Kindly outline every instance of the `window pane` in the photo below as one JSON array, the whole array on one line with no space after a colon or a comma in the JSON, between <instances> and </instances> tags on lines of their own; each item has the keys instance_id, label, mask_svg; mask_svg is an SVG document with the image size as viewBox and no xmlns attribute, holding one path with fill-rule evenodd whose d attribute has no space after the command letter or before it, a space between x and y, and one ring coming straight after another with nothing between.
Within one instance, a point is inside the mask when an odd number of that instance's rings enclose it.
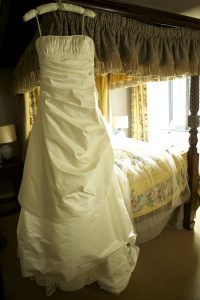
<instances>
[{"instance_id":1,"label":"window pane","mask_svg":"<svg viewBox=\"0 0 200 300\"><path fill-rule=\"evenodd\" d=\"M172 95L173 107L172 118L172 122L171 127L175 129L179 129L183 130L187 128L187 117L188 105L187 96L188 98L187 91L187 85L186 78L182 78L184 79L178 79L173 81Z\"/></svg>"},{"instance_id":2,"label":"window pane","mask_svg":"<svg viewBox=\"0 0 200 300\"><path fill-rule=\"evenodd\" d=\"M180 144L185 147L186 143L188 146L188 134L185 130L187 127L187 121L189 97L188 91L189 89L189 79L180 79L176 80L148 83L147 84L148 109L149 139L150 142L162 144L167 146Z\"/></svg>"},{"instance_id":3,"label":"window pane","mask_svg":"<svg viewBox=\"0 0 200 300\"><path fill-rule=\"evenodd\" d=\"M168 81L163 81L159 82L153 82L147 83L147 93L148 115L148 125L149 141L154 141L155 139L159 140L161 137L165 139L164 133L164 129L168 130L169 126L169 86Z\"/></svg>"}]
</instances>

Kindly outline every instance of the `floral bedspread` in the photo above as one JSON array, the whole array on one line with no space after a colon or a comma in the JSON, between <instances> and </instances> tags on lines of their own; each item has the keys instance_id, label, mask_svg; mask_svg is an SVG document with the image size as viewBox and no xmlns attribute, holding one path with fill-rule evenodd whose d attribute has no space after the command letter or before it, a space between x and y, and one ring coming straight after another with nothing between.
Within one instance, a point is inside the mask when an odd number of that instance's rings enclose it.
<instances>
[{"instance_id":1,"label":"floral bedspread","mask_svg":"<svg viewBox=\"0 0 200 300\"><path fill-rule=\"evenodd\" d=\"M146 144L139 143L139 149L134 143L132 149L123 145L122 149L116 148L114 150L115 164L126 173L129 182L131 202L133 217L138 217L151 212L166 205L176 206L178 201L180 203L180 195L188 187L187 180L187 164L186 153L175 153L164 150L155 152L148 148L142 147Z\"/></svg>"}]
</instances>

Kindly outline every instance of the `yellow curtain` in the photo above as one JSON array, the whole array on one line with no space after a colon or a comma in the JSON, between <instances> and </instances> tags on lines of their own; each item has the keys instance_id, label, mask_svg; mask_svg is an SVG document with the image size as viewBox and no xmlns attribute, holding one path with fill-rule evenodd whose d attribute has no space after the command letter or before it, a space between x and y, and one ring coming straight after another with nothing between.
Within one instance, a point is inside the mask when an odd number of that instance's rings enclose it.
<instances>
[{"instance_id":1,"label":"yellow curtain","mask_svg":"<svg viewBox=\"0 0 200 300\"><path fill-rule=\"evenodd\" d=\"M147 99L146 84L141 84L139 85L131 88L131 137L137 139L137 140L148 141L148 128L147 107Z\"/></svg>"},{"instance_id":2,"label":"yellow curtain","mask_svg":"<svg viewBox=\"0 0 200 300\"><path fill-rule=\"evenodd\" d=\"M30 92L25 92L24 95L24 100L25 116L25 139L26 143L27 143L31 129L30 118L30 111L29 107L30 103Z\"/></svg>"},{"instance_id":3,"label":"yellow curtain","mask_svg":"<svg viewBox=\"0 0 200 300\"><path fill-rule=\"evenodd\" d=\"M28 91L24 93L24 97L25 101L24 100L25 110L25 137L26 141L28 141L31 130L34 123L37 112L39 96L40 92L40 88L38 87L37 86L34 90Z\"/></svg>"},{"instance_id":4,"label":"yellow curtain","mask_svg":"<svg viewBox=\"0 0 200 300\"><path fill-rule=\"evenodd\" d=\"M109 85L110 89L122 88L126 88L131 87L137 84L138 84L135 77L131 76L132 75L120 74L116 73L115 75L114 73L109 75Z\"/></svg>"},{"instance_id":5,"label":"yellow curtain","mask_svg":"<svg viewBox=\"0 0 200 300\"><path fill-rule=\"evenodd\" d=\"M109 75L107 74L108 75L99 76L95 76L96 87L97 89L98 95L98 99L99 107L104 117L108 120L109 118Z\"/></svg>"},{"instance_id":6,"label":"yellow curtain","mask_svg":"<svg viewBox=\"0 0 200 300\"><path fill-rule=\"evenodd\" d=\"M109 100L109 89L124 88L131 87L135 85L135 81L134 77L127 75L123 74L119 74L115 73L117 74L95 75L96 86L98 93L98 100L99 106L103 115L105 116L108 121L109 119L109 109L110 105Z\"/></svg>"}]
</instances>

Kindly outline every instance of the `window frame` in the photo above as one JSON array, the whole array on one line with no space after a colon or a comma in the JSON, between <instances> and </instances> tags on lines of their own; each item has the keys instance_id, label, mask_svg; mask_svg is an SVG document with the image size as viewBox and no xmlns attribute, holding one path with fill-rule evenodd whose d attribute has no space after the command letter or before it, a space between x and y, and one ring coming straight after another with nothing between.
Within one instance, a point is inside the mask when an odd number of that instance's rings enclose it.
<instances>
[{"instance_id":1,"label":"window frame","mask_svg":"<svg viewBox=\"0 0 200 300\"><path fill-rule=\"evenodd\" d=\"M174 117L173 113L174 99L173 100L174 84L175 80L169 80L168 84L169 90L169 108L168 106L169 112L169 122L170 130L179 131L187 131L189 130L188 123L189 110L190 94L190 77L186 77L186 98L185 105L186 109L185 114L185 127L181 128L176 126L171 127L170 125L172 122Z\"/></svg>"}]
</instances>

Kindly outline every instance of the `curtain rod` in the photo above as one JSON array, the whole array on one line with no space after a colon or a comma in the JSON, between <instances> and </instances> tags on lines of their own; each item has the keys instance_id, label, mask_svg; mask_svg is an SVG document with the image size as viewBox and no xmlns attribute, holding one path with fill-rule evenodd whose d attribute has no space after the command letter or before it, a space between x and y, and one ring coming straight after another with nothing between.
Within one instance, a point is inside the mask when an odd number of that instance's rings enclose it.
<instances>
[{"instance_id":1,"label":"curtain rod","mask_svg":"<svg viewBox=\"0 0 200 300\"><path fill-rule=\"evenodd\" d=\"M193 29L200 30L200 21L199 19L186 16L174 13L164 11L151 8L144 7L136 5L125 3L118 1L102 0L104 1L98 0L89 1L79 0L69 0L68 3L84 6L88 8L106 12L115 13L122 15L122 16L132 18L141 22L146 23L153 25L160 26L183 27L185 27Z\"/></svg>"}]
</instances>

